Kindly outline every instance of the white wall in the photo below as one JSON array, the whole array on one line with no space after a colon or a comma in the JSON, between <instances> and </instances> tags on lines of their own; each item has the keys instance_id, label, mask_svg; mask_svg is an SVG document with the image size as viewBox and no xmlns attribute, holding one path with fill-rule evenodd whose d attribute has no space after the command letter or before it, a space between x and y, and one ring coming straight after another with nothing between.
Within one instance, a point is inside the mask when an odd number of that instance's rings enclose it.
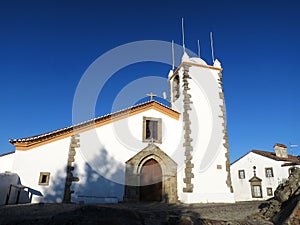
<instances>
[{"instance_id":1,"label":"white wall","mask_svg":"<svg viewBox=\"0 0 300 225\"><path fill-rule=\"evenodd\" d=\"M142 142L143 128L143 117L162 118L162 144L154 143L158 146L170 156L174 158L179 164L182 159L182 154L177 152L182 149L180 143L181 129L181 125L179 121L153 109L139 113L127 118L84 132L80 134L80 146L75 157L75 165L74 176L79 177L80 181L72 184L72 188L75 192L72 201L102 202L119 201L123 200L125 177L125 162L147 146L149 143Z\"/></svg>"},{"instance_id":2,"label":"white wall","mask_svg":"<svg viewBox=\"0 0 300 225\"><path fill-rule=\"evenodd\" d=\"M66 175L66 170L67 160L70 143L70 137L56 141L31 149L24 151L16 150L15 155L15 159L13 165L13 171L19 175L22 184L31 188L31 192L34 193L32 200L32 202L61 202L63 197ZM45 186L39 184L40 172L50 172L50 176L49 185Z\"/></svg>"},{"instance_id":3,"label":"white wall","mask_svg":"<svg viewBox=\"0 0 300 225\"><path fill-rule=\"evenodd\" d=\"M0 156L0 173L3 173L7 171L12 171L12 167L14 159L14 153L9 153L7 154L6 154L2 156Z\"/></svg>"}]
</instances>

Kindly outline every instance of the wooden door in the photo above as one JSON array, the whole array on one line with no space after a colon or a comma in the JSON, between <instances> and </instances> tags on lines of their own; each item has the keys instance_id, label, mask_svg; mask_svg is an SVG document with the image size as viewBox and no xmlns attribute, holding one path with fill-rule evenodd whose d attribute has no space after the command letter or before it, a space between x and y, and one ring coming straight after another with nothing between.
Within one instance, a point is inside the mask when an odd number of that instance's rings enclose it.
<instances>
[{"instance_id":1,"label":"wooden door","mask_svg":"<svg viewBox=\"0 0 300 225\"><path fill-rule=\"evenodd\" d=\"M140 190L140 200L143 201L161 201L162 199L162 172L161 168L159 164L156 160L152 159L150 159L143 165L141 170L140 177L140 185L141 183Z\"/></svg>"}]
</instances>

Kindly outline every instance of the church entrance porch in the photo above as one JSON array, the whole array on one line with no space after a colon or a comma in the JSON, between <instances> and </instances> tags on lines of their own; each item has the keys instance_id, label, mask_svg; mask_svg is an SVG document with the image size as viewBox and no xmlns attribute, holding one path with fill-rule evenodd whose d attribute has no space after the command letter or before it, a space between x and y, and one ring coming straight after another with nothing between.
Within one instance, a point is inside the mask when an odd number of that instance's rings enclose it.
<instances>
[{"instance_id":1,"label":"church entrance porch","mask_svg":"<svg viewBox=\"0 0 300 225\"><path fill-rule=\"evenodd\" d=\"M125 182L125 186L124 201L129 201L133 202L142 201L158 201L170 203L175 203L178 201L177 190L177 164L169 156L153 143L150 143L146 148L139 152L134 156L126 162Z\"/></svg>"},{"instance_id":2,"label":"church entrance porch","mask_svg":"<svg viewBox=\"0 0 300 225\"><path fill-rule=\"evenodd\" d=\"M152 159L149 159L142 167L142 168L140 176L140 200L143 201L162 201L162 172L161 168L159 164L156 160Z\"/></svg>"}]
</instances>

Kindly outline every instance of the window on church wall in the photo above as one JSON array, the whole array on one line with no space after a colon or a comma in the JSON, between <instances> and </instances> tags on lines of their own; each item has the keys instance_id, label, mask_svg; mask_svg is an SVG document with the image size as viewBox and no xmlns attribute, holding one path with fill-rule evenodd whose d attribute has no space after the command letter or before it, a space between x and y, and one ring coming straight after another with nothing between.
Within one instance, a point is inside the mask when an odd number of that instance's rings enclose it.
<instances>
[{"instance_id":1,"label":"window on church wall","mask_svg":"<svg viewBox=\"0 0 300 225\"><path fill-rule=\"evenodd\" d=\"M40 172L39 183L39 185L49 185L50 175L50 173L48 172Z\"/></svg>"},{"instance_id":2,"label":"window on church wall","mask_svg":"<svg viewBox=\"0 0 300 225\"><path fill-rule=\"evenodd\" d=\"M245 171L243 170L238 170L238 175L239 179L245 179Z\"/></svg>"},{"instance_id":3,"label":"window on church wall","mask_svg":"<svg viewBox=\"0 0 300 225\"><path fill-rule=\"evenodd\" d=\"M143 141L146 142L152 142L161 143L162 141L162 122L161 118L145 117L143 119Z\"/></svg>"},{"instance_id":4,"label":"window on church wall","mask_svg":"<svg viewBox=\"0 0 300 225\"><path fill-rule=\"evenodd\" d=\"M180 94L180 88L179 75L177 74L173 79L172 83L173 101L173 102L177 100L179 98Z\"/></svg>"},{"instance_id":5,"label":"window on church wall","mask_svg":"<svg viewBox=\"0 0 300 225\"><path fill-rule=\"evenodd\" d=\"M273 170L271 167L269 168L265 168L265 173L266 177L270 177L268 178L273 177L274 177Z\"/></svg>"},{"instance_id":6,"label":"window on church wall","mask_svg":"<svg viewBox=\"0 0 300 225\"><path fill-rule=\"evenodd\" d=\"M146 139L152 139L152 138L156 140L157 140L157 131L158 121L147 120L146 123Z\"/></svg>"}]
</instances>

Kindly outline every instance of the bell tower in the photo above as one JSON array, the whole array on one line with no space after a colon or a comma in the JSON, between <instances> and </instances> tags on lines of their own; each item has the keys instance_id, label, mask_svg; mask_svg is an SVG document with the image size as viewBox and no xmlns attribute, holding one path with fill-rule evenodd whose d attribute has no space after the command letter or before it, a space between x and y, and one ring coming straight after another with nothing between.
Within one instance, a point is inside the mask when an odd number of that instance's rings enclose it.
<instances>
[{"instance_id":1,"label":"bell tower","mask_svg":"<svg viewBox=\"0 0 300 225\"><path fill-rule=\"evenodd\" d=\"M226 113L224 95L222 80L222 70L220 62L216 59L212 66L207 64L204 60L199 57L191 57L184 51L181 62L176 70L171 70L169 74L171 107L180 113L180 118L182 126L182 146L184 154L184 165L181 171L178 172L178 182L179 200L187 203L200 202L234 202L230 173L230 165L227 130L226 123Z\"/></svg>"}]
</instances>

